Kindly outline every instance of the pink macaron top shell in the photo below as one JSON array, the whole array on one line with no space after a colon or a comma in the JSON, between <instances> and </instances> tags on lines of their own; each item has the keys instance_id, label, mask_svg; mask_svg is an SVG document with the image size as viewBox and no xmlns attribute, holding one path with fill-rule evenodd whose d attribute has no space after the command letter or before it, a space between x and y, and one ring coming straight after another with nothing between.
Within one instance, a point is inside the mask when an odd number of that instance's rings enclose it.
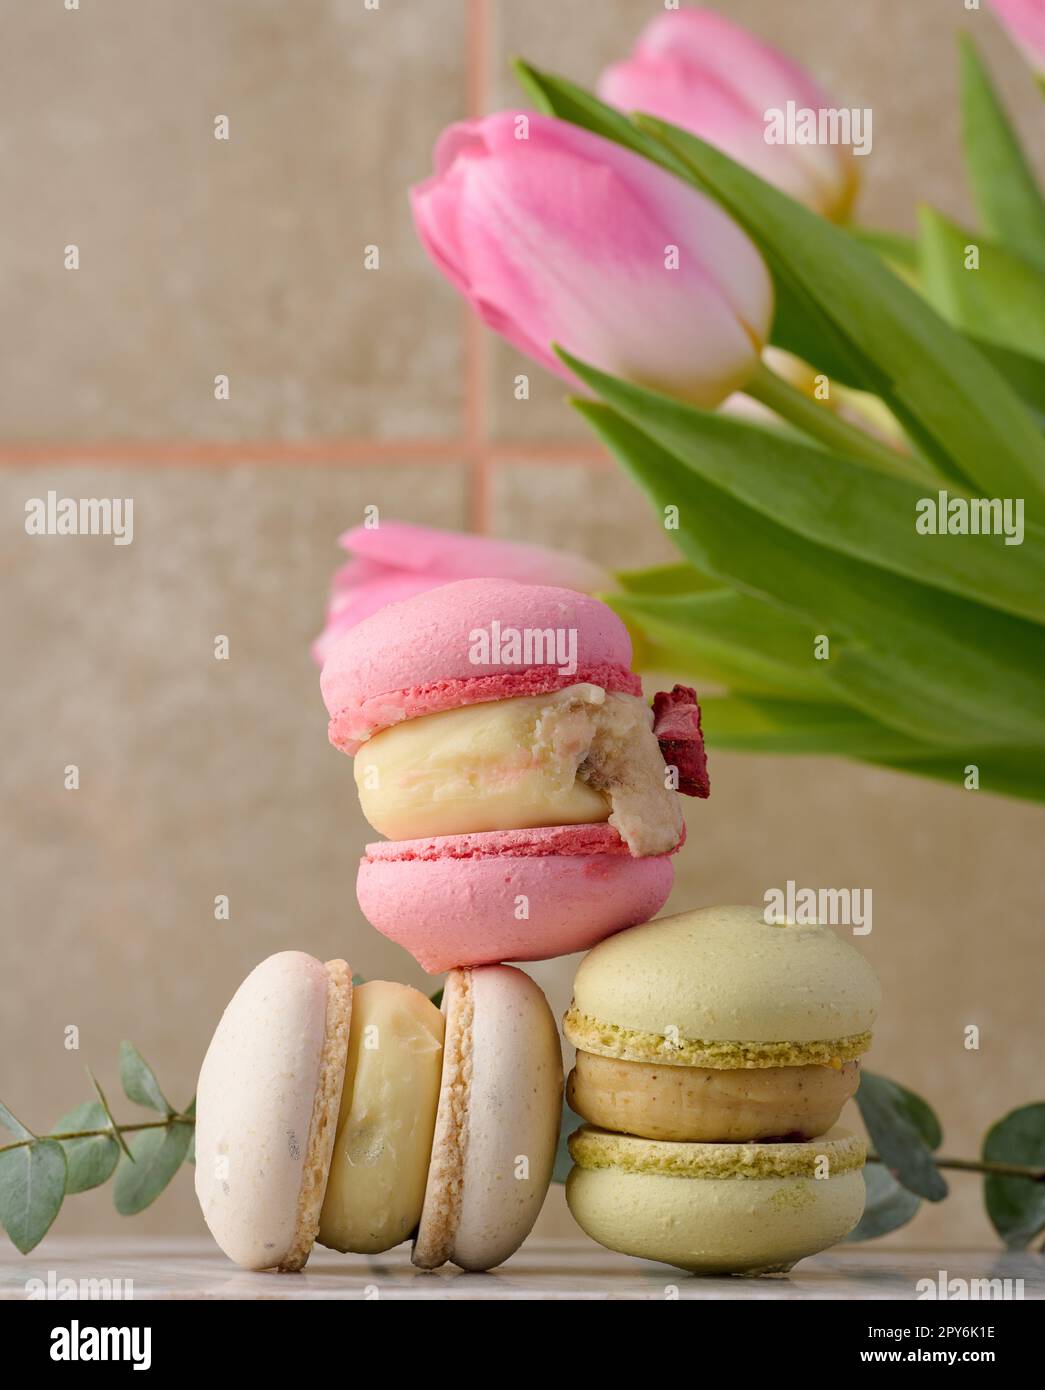
<instances>
[{"instance_id":1,"label":"pink macaron top shell","mask_svg":"<svg viewBox=\"0 0 1045 1390\"><path fill-rule=\"evenodd\" d=\"M544 694L586 681L612 691L641 695L640 679L631 671L631 643L622 620L604 603L571 590L498 579L470 579L448 584L384 607L349 630L332 648L321 672L321 690L330 716L329 737L335 746L352 755L374 733L406 719L466 705L517 696ZM525 665L500 659L507 645L490 640L489 659L476 660L476 633L550 632L570 647L576 663Z\"/></svg>"}]
</instances>

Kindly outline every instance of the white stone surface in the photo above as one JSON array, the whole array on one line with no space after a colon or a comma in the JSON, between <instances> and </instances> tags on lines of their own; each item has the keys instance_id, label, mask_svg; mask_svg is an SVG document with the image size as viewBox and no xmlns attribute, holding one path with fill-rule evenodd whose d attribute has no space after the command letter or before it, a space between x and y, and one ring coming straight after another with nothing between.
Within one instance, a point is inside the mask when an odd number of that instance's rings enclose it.
<instances>
[{"instance_id":1,"label":"white stone surface","mask_svg":"<svg viewBox=\"0 0 1045 1390\"><path fill-rule=\"evenodd\" d=\"M364 1298L492 1300L709 1299L759 1300L914 1299L919 1279L976 1278L1023 1279L1025 1299L1045 1298L1045 1262L1040 1255L991 1250L958 1252L877 1250L872 1246L841 1247L801 1262L788 1277L749 1279L692 1277L670 1268L613 1254L586 1240L530 1241L502 1268L487 1274L464 1273L451 1266L429 1273L412 1267L407 1244L380 1257L348 1256L318 1248L301 1274L251 1273L237 1269L210 1243L195 1239L87 1238L48 1239L25 1259L6 1247L0 1260L0 1300L26 1299L28 1280L39 1279L57 1289L60 1280L132 1280L135 1299L360 1299Z\"/></svg>"}]
</instances>

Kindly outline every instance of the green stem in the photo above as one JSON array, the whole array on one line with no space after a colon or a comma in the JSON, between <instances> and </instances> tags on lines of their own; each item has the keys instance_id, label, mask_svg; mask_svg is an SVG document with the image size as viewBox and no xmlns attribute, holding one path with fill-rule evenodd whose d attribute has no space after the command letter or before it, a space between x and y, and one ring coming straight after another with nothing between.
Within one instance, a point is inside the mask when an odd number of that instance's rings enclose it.
<instances>
[{"instance_id":1,"label":"green stem","mask_svg":"<svg viewBox=\"0 0 1045 1390\"><path fill-rule=\"evenodd\" d=\"M760 362L754 375L743 389L747 395L760 402L805 433L817 438L833 450L858 459L881 473L906 480L929 481L929 477L915 461L847 422L828 405L815 401L769 369L764 362Z\"/></svg>"},{"instance_id":2,"label":"green stem","mask_svg":"<svg viewBox=\"0 0 1045 1390\"><path fill-rule=\"evenodd\" d=\"M40 1139L51 1139L61 1141L98 1137L115 1137L110 1127L94 1129L60 1132L32 1137L0 1145L0 1153L30 1145ZM173 1114L164 1120L116 1126L121 1134L168 1127L172 1123L195 1125L194 1117L177 1114Z\"/></svg>"},{"instance_id":3,"label":"green stem","mask_svg":"<svg viewBox=\"0 0 1045 1390\"><path fill-rule=\"evenodd\" d=\"M985 1160L973 1160L950 1157L938 1157L934 1155L933 1160L936 1167L940 1169L974 1172L1003 1177L1020 1178L1035 1182L1045 1182L1045 1167L1040 1167ZM876 1153L868 1153L868 1161L881 1163L888 1166Z\"/></svg>"}]
</instances>

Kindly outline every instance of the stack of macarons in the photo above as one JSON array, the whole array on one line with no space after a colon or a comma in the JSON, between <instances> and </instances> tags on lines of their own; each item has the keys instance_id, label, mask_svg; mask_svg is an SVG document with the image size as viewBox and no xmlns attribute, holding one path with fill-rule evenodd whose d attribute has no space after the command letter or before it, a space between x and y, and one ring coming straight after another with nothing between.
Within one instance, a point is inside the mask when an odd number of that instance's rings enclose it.
<instances>
[{"instance_id":1,"label":"stack of macarons","mask_svg":"<svg viewBox=\"0 0 1045 1390\"><path fill-rule=\"evenodd\" d=\"M366 846L356 889L363 913L377 930L405 947L431 974L459 966L544 959L587 949L606 936L653 917L666 901L673 879L671 860L685 833L677 793L709 794L696 696L684 686L656 697L652 709L643 701L626 628L607 605L574 591L507 580L477 579L454 582L386 606L348 631L329 651L321 676L331 743L353 757L363 814L386 840Z\"/></svg>"},{"instance_id":2,"label":"stack of macarons","mask_svg":"<svg viewBox=\"0 0 1045 1390\"><path fill-rule=\"evenodd\" d=\"M566 1092L570 1105L587 1122L568 1142L574 1165L566 1187L570 1211L587 1234L611 1249L672 1264L694 1272L751 1274L788 1270L797 1260L840 1241L857 1223L864 1206L864 1142L835 1123L859 1081L859 1057L869 1046L879 1000L878 980L862 956L826 926L768 923L758 908L725 907L686 912L625 931L596 946L580 965L563 1031L578 1051Z\"/></svg>"},{"instance_id":3,"label":"stack of macarons","mask_svg":"<svg viewBox=\"0 0 1045 1390\"><path fill-rule=\"evenodd\" d=\"M355 986L345 961L323 962L289 950L267 958L243 982L223 1014L202 1065L197 1096L195 1185L205 1220L224 1253L247 1269L301 1270L315 1241L342 1252L380 1253L412 1238L414 1264L429 1270L451 1260L465 1269L486 1270L511 1256L532 1228L551 1180L561 1112L562 1068L558 1030L543 993L524 973L506 965L451 971L445 984L442 1011L416 989L379 980Z\"/></svg>"}]
</instances>

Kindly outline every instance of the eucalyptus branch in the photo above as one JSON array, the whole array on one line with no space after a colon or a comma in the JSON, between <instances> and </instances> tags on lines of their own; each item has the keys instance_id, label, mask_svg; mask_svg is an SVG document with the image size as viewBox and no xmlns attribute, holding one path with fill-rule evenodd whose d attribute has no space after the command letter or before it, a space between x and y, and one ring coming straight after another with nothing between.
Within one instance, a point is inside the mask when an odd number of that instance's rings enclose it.
<instances>
[{"instance_id":1,"label":"eucalyptus branch","mask_svg":"<svg viewBox=\"0 0 1045 1390\"><path fill-rule=\"evenodd\" d=\"M117 1124L100 1128L55 1132L51 1132L44 1136L35 1136L0 1145L0 1153L32 1145L42 1138L63 1142L91 1138L115 1138L115 1132L125 1134L157 1129L164 1129L175 1123L195 1125L195 1116L172 1112L168 1119L134 1124Z\"/></svg>"},{"instance_id":2,"label":"eucalyptus branch","mask_svg":"<svg viewBox=\"0 0 1045 1390\"><path fill-rule=\"evenodd\" d=\"M1045 1182L1045 1167L1026 1165L985 1160L976 1160L933 1155L930 1159L938 1169L972 1172L1000 1177L1024 1179L1033 1182ZM867 1161L889 1165L878 1154L870 1152Z\"/></svg>"}]
</instances>

